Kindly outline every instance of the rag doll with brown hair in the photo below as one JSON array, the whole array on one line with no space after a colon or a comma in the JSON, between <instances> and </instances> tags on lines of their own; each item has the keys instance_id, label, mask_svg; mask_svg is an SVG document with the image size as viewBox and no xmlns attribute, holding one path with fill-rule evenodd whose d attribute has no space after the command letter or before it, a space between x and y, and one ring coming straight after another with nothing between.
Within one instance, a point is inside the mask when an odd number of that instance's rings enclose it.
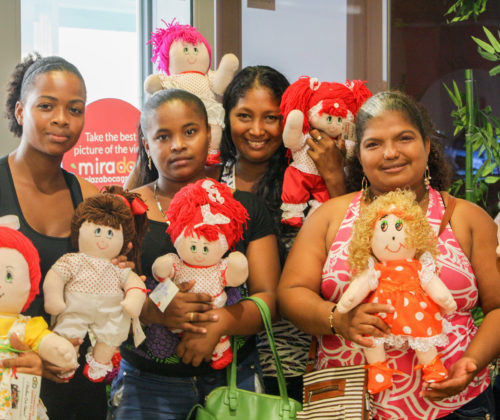
<instances>
[{"instance_id":1,"label":"rag doll with brown hair","mask_svg":"<svg viewBox=\"0 0 500 420\"><path fill-rule=\"evenodd\" d=\"M441 315L456 310L457 305L450 291L437 275L434 257L438 253L436 237L424 213L416 201L414 192L397 190L380 196L362 210L354 225L352 238L349 247L349 264L354 277L335 308L345 314L368 297L367 302L393 305L394 313L379 313L379 317L391 327L391 334L385 337L373 338L374 346L364 348L368 372L368 392L376 393L392 387L392 373L402 373L389 367L384 346L413 350L420 363L417 368L423 370L423 381L430 383L445 380L448 374L435 347L447 345L450 325Z\"/></svg>"},{"instance_id":2,"label":"rag doll with brown hair","mask_svg":"<svg viewBox=\"0 0 500 420\"><path fill-rule=\"evenodd\" d=\"M71 230L73 245L79 252L65 254L52 266L46 276L43 288L45 301L45 309L49 314L57 315L54 331L67 338L84 338L89 329L95 335L96 343L86 356L87 363L83 372L91 381L100 382L112 368L111 360L118 347L128 336L132 319L138 319L147 291L141 278L129 268L121 268L111 263L111 259L127 252L131 244L130 257L139 270L139 255L142 239L147 228L146 206L137 194L129 193L118 187L110 187L103 193L87 198L78 206L72 219Z\"/></svg>"}]
</instances>

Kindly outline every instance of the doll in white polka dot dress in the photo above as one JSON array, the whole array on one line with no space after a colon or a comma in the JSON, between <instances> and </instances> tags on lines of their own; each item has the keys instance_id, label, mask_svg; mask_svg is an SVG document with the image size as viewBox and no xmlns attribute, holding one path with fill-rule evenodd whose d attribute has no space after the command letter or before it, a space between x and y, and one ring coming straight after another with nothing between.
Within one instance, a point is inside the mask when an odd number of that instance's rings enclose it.
<instances>
[{"instance_id":1,"label":"doll in white polka dot dress","mask_svg":"<svg viewBox=\"0 0 500 420\"><path fill-rule=\"evenodd\" d=\"M140 247L147 225L146 206L136 194L123 191L120 187L109 187L114 193L103 193L87 198L77 207L72 220L72 235L73 246L78 247L79 252L65 254L55 262L47 274L43 285L45 306L47 313L57 316L53 330L66 338L84 338L90 329L96 338L95 345L86 356L84 375L93 382L101 382L112 368L112 358L121 343L127 339L133 318L137 321L146 297L146 289L141 278L129 268L122 268L112 263L111 259L129 252L128 246L131 242L133 246L129 256L138 268Z\"/></svg>"},{"instance_id":2,"label":"doll in white polka dot dress","mask_svg":"<svg viewBox=\"0 0 500 420\"><path fill-rule=\"evenodd\" d=\"M245 255L238 251L232 252L224 259L223 255L242 237L248 214L242 204L233 198L231 190L227 186L210 179L203 179L195 183L187 185L178 192L171 201L167 214L169 225L167 232L171 237L178 254L169 253L156 259L152 268L153 276L161 282L168 278L172 279L176 285L195 280L194 285L189 291L195 293L206 293L213 297L213 302L216 307L224 307L228 296L224 290L225 286L236 287L244 283L248 277L248 263ZM232 351L228 336L222 336L213 351L211 366L215 369L222 369L232 361Z\"/></svg>"},{"instance_id":3,"label":"doll in white polka dot dress","mask_svg":"<svg viewBox=\"0 0 500 420\"><path fill-rule=\"evenodd\" d=\"M424 381L430 383L445 380L447 373L436 348L447 344L450 325L441 315L455 311L457 306L451 293L437 275L434 258L437 253L437 241L424 213L416 202L414 192L397 190L379 197L360 211L360 217L355 223L349 249L349 264L354 274L349 286L338 303L337 310L344 314L363 301L392 305L395 312L377 314L393 329L388 337L373 337L374 347L364 348L368 372L368 392L377 393L391 387L393 373L410 374L414 372L399 372L389 367L385 351L385 345L401 348L407 346L416 353L419 362L418 369L422 369Z\"/></svg>"}]
</instances>

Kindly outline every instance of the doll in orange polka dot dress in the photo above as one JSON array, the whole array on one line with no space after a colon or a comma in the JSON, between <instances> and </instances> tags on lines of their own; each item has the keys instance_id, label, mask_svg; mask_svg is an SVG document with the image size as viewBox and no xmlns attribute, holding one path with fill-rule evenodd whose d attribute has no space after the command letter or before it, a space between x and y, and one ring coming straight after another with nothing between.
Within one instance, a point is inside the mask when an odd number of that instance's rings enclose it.
<instances>
[{"instance_id":1,"label":"doll in orange polka dot dress","mask_svg":"<svg viewBox=\"0 0 500 420\"><path fill-rule=\"evenodd\" d=\"M213 296L213 304L219 308L226 304L227 298L225 287L238 287L248 279L248 262L245 255L237 251L232 252L225 258L221 257L242 238L248 214L242 204L234 198L230 189L226 186L212 179L203 179L195 183L186 185L175 195L170 204L166 215L169 223L167 232L170 236L178 254L170 253L157 258L152 267L153 276L162 283L168 277L177 285L195 280L194 284L189 291L195 293L205 293ZM211 365L213 369L222 369L230 363L233 355L228 336L222 336L213 351Z\"/></svg>"},{"instance_id":2,"label":"doll in orange polka dot dress","mask_svg":"<svg viewBox=\"0 0 500 420\"><path fill-rule=\"evenodd\" d=\"M450 325L441 315L456 311L456 303L451 293L436 273L434 256L438 253L437 241L424 213L417 203L413 192L397 190L378 197L363 209L355 223L349 249L349 264L354 275L349 286L337 304L338 313L345 313L363 301L393 305L394 313L382 313L378 315L393 329L388 337L373 337L373 348L364 348L368 372L368 392L376 393L392 387L392 373L403 373L389 368L385 350L386 345L400 348L406 345L415 352L419 362L417 368L423 370L423 380L428 383L441 381L447 378L447 372L435 347L447 345Z\"/></svg>"}]
</instances>

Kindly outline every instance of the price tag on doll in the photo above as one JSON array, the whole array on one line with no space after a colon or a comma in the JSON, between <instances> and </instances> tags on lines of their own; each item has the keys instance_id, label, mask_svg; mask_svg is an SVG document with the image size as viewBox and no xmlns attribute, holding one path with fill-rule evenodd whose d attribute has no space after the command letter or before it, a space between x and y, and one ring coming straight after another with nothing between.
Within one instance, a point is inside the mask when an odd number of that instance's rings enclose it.
<instances>
[{"instance_id":1,"label":"price tag on doll","mask_svg":"<svg viewBox=\"0 0 500 420\"><path fill-rule=\"evenodd\" d=\"M151 292L149 296L159 309L163 312L172 300L179 290L179 289L170 279L166 279L166 280L158 284L155 289Z\"/></svg>"},{"instance_id":2,"label":"price tag on doll","mask_svg":"<svg viewBox=\"0 0 500 420\"><path fill-rule=\"evenodd\" d=\"M134 342L135 347L137 347L144 341L146 337L141 325L141 324L138 318L133 318L132 321L132 327Z\"/></svg>"},{"instance_id":3,"label":"price tag on doll","mask_svg":"<svg viewBox=\"0 0 500 420\"><path fill-rule=\"evenodd\" d=\"M38 417L38 411L39 397L41 381L41 377L33 375L21 373L17 373L15 376L11 376L9 385L10 389L10 397L11 415L9 418L13 420L36 420Z\"/></svg>"}]
</instances>

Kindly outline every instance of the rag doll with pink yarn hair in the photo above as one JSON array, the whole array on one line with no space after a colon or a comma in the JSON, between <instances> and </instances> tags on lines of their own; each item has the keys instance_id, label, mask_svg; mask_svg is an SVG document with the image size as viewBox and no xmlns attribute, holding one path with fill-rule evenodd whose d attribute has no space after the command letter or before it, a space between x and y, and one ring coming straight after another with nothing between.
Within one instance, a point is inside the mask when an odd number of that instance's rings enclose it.
<instances>
[{"instance_id":1,"label":"rag doll with pink yarn hair","mask_svg":"<svg viewBox=\"0 0 500 420\"><path fill-rule=\"evenodd\" d=\"M153 45L152 61L156 63L161 72L149 76L145 81L144 87L146 92L150 94L162 89L176 88L188 91L198 96L203 102L207 111L209 124L211 128L211 137L208 155L207 164L214 164L219 163L219 148L223 130L225 113L223 107L216 99L216 95L222 95L231 81L239 66L239 59L233 54L225 54L222 58L217 71L210 70L211 60L211 47L201 33L194 27L177 23L174 19L170 24L166 24L166 29L158 28L149 42Z\"/></svg>"},{"instance_id":2,"label":"rag doll with pink yarn hair","mask_svg":"<svg viewBox=\"0 0 500 420\"><path fill-rule=\"evenodd\" d=\"M344 141L348 154L352 151L354 143L354 117L361 105L371 94L364 82L358 80L348 81L344 84L329 82L321 82L314 78L303 76L287 88L282 97L281 104L281 112L284 118L283 144L291 151L293 161L285 172L282 193L282 223L297 227L302 225L304 217L304 210L310 205L309 215L322 203L328 200L329 196L327 188L308 152L309 148L306 140L310 137L309 132L313 128L324 132L330 137L336 139L338 147L343 148Z\"/></svg>"},{"instance_id":3,"label":"rag doll with pink yarn hair","mask_svg":"<svg viewBox=\"0 0 500 420\"><path fill-rule=\"evenodd\" d=\"M197 280L189 292L210 294L216 307L223 307L228 299L224 287L236 287L244 283L248 276L248 263L245 255L237 251L232 252L225 258L221 257L243 237L244 227L249 216L243 205L234 198L231 191L227 186L210 179L204 179L184 187L172 199L167 214L167 219L170 224L167 232L170 236L178 254L170 253L156 259L152 268L153 276L161 282L168 278L172 279L176 285L193 280ZM223 336L214 349L211 365L214 369L222 369L230 363L233 355L228 336Z\"/></svg>"}]
</instances>

